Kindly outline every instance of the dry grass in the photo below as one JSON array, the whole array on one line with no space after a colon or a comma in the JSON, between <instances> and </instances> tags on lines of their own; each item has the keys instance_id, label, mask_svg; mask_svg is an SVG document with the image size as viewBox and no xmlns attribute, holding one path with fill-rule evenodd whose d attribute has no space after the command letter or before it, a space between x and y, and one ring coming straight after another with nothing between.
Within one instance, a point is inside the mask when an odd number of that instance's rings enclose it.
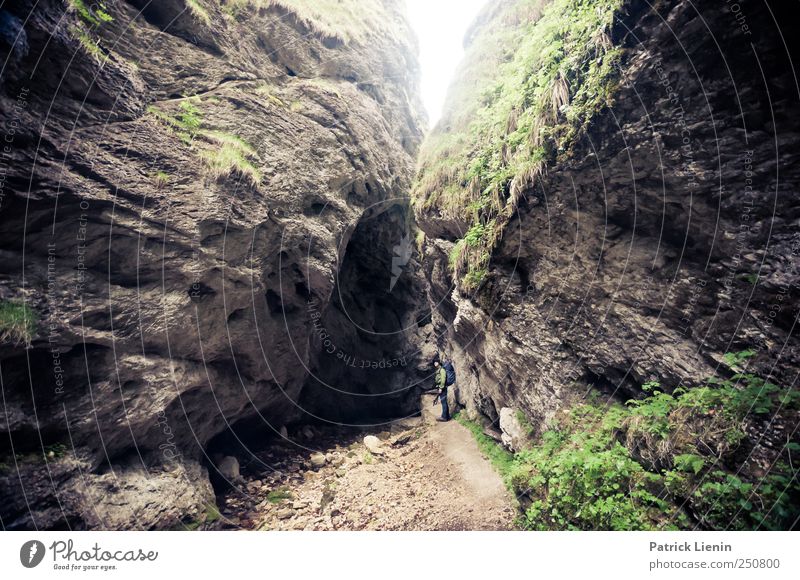
<instances>
[{"instance_id":1,"label":"dry grass","mask_svg":"<svg viewBox=\"0 0 800 580\"><path fill-rule=\"evenodd\" d=\"M393 35L394 23L387 12L381 0L228 0L226 5L231 12L238 13L247 9L261 9L277 6L295 15L300 22L320 36L338 40L345 43L365 41L374 34Z\"/></svg>"},{"instance_id":2,"label":"dry grass","mask_svg":"<svg viewBox=\"0 0 800 580\"><path fill-rule=\"evenodd\" d=\"M217 146L202 152L200 156L204 163L210 176L215 179L231 176L240 178L255 186L260 184L263 175L253 163L259 159L254 147L238 136L220 131L210 130L201 130L198 136L205 140Z\"/></svg>"},{"instance_id":3,"label":"dry grass","mask_svg":"<svg viewBox=\"0 0 800 580\"><path fill-rule=\"evenodd\" d=\"M723 418L721 413L709 415L700 414L695 410L685 407L679 407L670 413L668 420L670 433L665 437L648 430L651 420L639 415L633 415L626 418L621 428L625 434L625 445L630 451L655 468L665 470L673 468L673 457L684 454L697 454L707 456L714 456L721 459L735 452L737 445L731 442L727 436L732 427L729 421Z\"/></svg>"},{"instance_id":4,"label":"dry grass","mask_svg":"<svg viewBox=\"0 0 800 580\"><path fill-rule=\"evenodd\" d=\"M201 21L207 25L211 24L211 17L207 9L203 4L201 0L186 0L186 5L189 11L196 19Z\"/></svg>"}]
</instances>

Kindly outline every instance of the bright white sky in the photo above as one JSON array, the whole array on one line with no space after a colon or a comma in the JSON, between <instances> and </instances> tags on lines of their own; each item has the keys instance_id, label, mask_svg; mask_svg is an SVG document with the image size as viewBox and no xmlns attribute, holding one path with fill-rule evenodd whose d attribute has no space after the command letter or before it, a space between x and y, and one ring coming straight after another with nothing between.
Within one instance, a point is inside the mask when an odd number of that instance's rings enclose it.
<instances>
[{"instance_id":1,"label":"bright white sky","mask_svg":"<svg viewBox=\"0 0 800 580\"><path fill-rule=\"evenodd\" d=\"M412 25L419 39L422 80L422 98L428 112L430 127L434 127L440 116L448 88L463 54L462 41L467 30L487 0L406 0Z\"/></svg>"}]
</instances>

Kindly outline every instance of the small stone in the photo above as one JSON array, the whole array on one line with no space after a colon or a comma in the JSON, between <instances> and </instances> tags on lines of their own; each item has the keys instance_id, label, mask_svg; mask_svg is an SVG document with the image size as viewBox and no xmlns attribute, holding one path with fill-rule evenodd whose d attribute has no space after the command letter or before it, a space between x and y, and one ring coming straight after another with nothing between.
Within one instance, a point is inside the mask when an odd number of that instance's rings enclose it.
<instances>
[{"instance_id":1,"label":"small stone","mask_svg":"<svg viewBox=\"0 0 800 580\"><path fill-rule=\"evenodd\" d=\"M326 456L321 453L313 453L310 458L310 463L313 468L320 468L326 465L327 461Z\"/></svg>"},{"instance_id":2,"label":"small stone","mask_svg":"<svg viewBox=\"0 0 800 580\"><path fill-rule=\"evenodd\" d=\"M284 509L279 510L276 515L278 519L283 520L289 519L294 515L294 511L290 508L282 508Z\"/></svg>"},{"instance_id":3,"label":"small stone","mask_svg":"<svg viewBox=\"0 0 800 580\"><path fill-rule=\"evenodd\" d=\"M225 456L220 461L217 468L222 476L226 479L230 481L238 479L240 475L240 469L238 460L232 456Z\"/></svg>"},{"instance_id":4,"label":"small stone","mask_svg":"<svg viewBox=\"0 0 800 580\"><path fill-rule=\"evenodd\" d=\"M369 435L364 438L363 443L372 454L379 455L384 453L380 439L377 436Z\"/></svg>"},{"instance_id":5,"label":"small stone","mask_svg":"<svg viewBox=\"0 0 800 580\"><path fill-rule=\"evenodd\" d=\"M347 472L347 470L343 468L340 468L335 471L335 475L340 478L345 476Z\"/></svg>"},{"instance_id":6,"label":"small stone","mask_svg":"<svg viewBox=\"0 0 800 580\"><path fill-rule=\"evenodd\" d=\"M280 427L279 432L280 436L284 439L288 439L288 431L285 425Z\"/></svg>"},{"instance_id":7,"label":"small stone","mask_svg":"<svg viewBox=\"0 0 800 580\"><path fill-rule=\"evenodd\" d=\"M311 428L311 427L307 425L302 428L302 433L305 438L310 440L314 438L314 432Z\"/></svg>"}]
</instances>

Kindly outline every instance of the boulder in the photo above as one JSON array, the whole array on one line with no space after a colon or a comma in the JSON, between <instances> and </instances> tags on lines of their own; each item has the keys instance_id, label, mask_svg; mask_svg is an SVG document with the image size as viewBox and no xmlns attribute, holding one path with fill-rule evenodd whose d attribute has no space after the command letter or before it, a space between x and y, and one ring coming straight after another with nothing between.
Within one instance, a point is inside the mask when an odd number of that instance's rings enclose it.
<instances>
[{"instance_id":1,"label":"boulder","mask_svg":"<svg viewBox=\"0 0 800 580\"><path fill-rule=\"evenodd\" d=\"M498 442L502 442L502 433L496 429L492 427L486 426L488 427L484 427L483 432L485 435Z\"/></svg>"},{"instance_id":2,"label":"boulder","mask_svg":"<svg viewBox=\"0 0 800 580\"><path fill-rule=\"evenodd\" d=\"M325 466L327 462L326 456L321 453L315 453L311 455L310 460L309 460L313 468L317 469Z\"/></svg>"},{"instance_id":3,"label":"boulder","mask_svg":"<svg viewBox=\"0 0 800 580\"><path fill-rule=\"evenodd\" d=\"M501 431L501 442L512 451L520 451L526 446L528 439L528 434L526 428L519 419L517 410L507 407L503 407L500 411L500 416L499 423Z\"/></svg>"}]
</instances>

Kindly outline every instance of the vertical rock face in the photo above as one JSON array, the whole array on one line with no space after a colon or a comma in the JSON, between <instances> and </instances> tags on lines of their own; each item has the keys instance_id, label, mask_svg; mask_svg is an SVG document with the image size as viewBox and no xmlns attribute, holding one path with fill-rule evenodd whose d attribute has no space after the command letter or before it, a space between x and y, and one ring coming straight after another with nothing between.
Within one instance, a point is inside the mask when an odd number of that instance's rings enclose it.
<instances>
[{"instance_id":1,"label":"vertical rock face","mask_svg":"<svg viewBox=\"0 0 800 580\"><path fill-rule=\"evenodd\" d=\"M50 1L6 3L0 11L1 94L4 135L0 241L0 301L33 323L4 332L0 353L4 398L0 516L4 528L163 528L203 516L204 504L212 500L203 450L208 440L235 422L255 416L275 429L304 413L298 402L310 369L337 384L342 376L325 364L311 307L335 329L334 336L362 359L402 359L417 364L409 341L418 328L413 260L406 259L390 294L391 261L409 228L405 201L420 135L415 42L396 3L387 0L329 3L284 0L247 2L108 0L101 4ZM379 256L387 287L359 296L358 266L350 251ZM316 387L308 403L316 411L329 394ZM396 380L371 386L370 392L408 387ZM372 244L373 254L348 244L355 235ZM353 332L345 307L365 329ZM390 320L375 320L378 307L391 312ZM378 344L375 333L386 330L391 342Z\"/></svg>"},{"instance_id":2,"label":"vertical rock face","mask_svg":"<svg viewBox=\"0 0 800 580\"><path fill-rule=\"evenodd\" d=\"M790 62L798 53L786 27L788 16L776 2L700 5L682 1L598 3L599 20L560 38L548 53L522 54L532 33L552 34L550 26L533 27L551 3L508 0L488 7L467 38L467 59L450 95L449 110L423 147L415 193L417 219L427 235L425 261L435 325L458 368L461 403L471 412L502 423L501 408L521 409L540 433L560 410L569 409L594 390L620 401L643 396L642 384L657 380L666 390L698 384L714 375L730 376L722 355L747 350L756 351L747 369L790 391L800 368L796 321L798 314L798 212L800 97ZM784 408L777 416L749 414L742 474L763 474L789 440L797 441L797 411ZM521 79L506 71L511 64L528 75Z\"/></svg>"}]
</instances>

